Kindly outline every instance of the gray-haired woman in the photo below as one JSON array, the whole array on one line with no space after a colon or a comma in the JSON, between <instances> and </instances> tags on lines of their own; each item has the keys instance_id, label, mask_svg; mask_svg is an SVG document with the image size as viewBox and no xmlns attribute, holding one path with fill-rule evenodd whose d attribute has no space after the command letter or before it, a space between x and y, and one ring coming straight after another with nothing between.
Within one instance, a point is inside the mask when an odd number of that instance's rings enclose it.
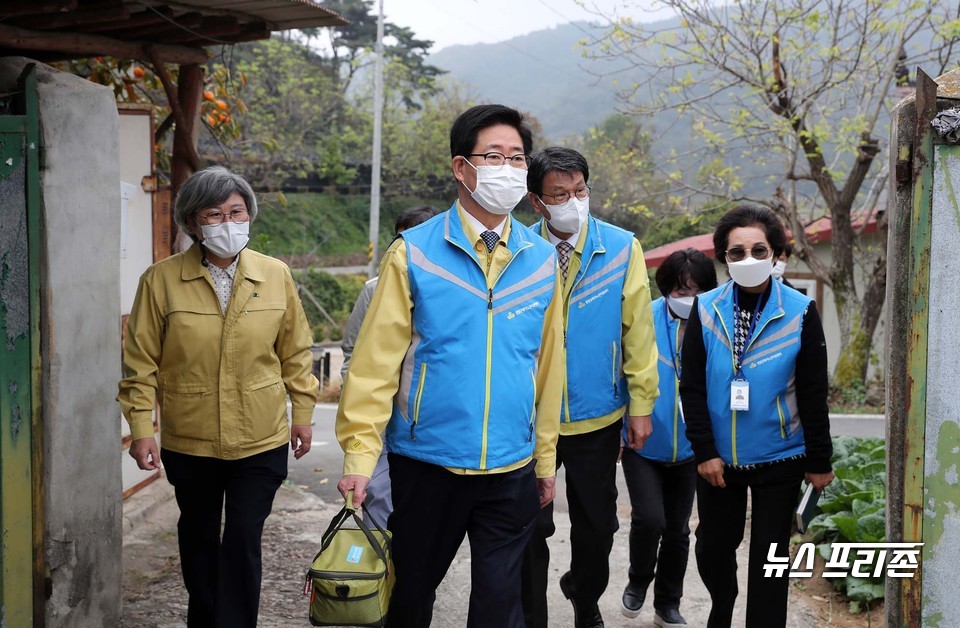
<instances>
[{"instance_id":1,"label":"gray-haired woman","mask_svg":"<svg viewBox=\"0 0 960 628\"><path fill-rule=\"evenodd\" d=\"M318 396L318 382L312 374L311 333L289 269L280 261L247 249L249 226L259 212L253 192L246 180L222 167L211 167L194 174L183 186L176 200L175 222L195 241L193 246L150 267L142 276L128 323L118 400L132 430L130 453L142 470L157 469L162 458L181 513L178 528L182 573L189 596L187 626L256 626L261 580L261 533L277 490L287 473L287 441L298 459L310 450L312 412ZM152 410L160 403L162 450L158 450L152 423ZM288 394L292 404L292 427L288 428L286 402Z\"/></svg>"}]
</instances>

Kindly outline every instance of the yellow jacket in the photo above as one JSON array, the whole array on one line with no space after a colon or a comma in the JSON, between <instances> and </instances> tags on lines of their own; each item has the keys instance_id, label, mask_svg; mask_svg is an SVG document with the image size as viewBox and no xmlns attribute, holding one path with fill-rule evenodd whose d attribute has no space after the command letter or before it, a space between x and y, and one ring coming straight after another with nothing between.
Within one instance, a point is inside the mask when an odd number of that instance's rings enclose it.
<instances>
[{"instance_id":1,"label":"yellow jacket","mask_svg":"<svg viewBox=\"0 0 960 628\"><path fill-rule=\"evenodd\" d=\"M241 252L227 313L222 315L210 274L202 264L199 246L195 245L150 267L142 276L128 322L123 361L124 378L120 381L118 400L135 439L153 436L152 409L160 402L162 447L176 452L225 459L239 459L278 447L289 441L286 406L287 392L291 398L294 425L309 425L318 396L318 382L312 373L312 334L289 269L278 260L247 249Z\"/></svg>"},{"instance_id":2,"label":"yellow jacket","mask_svg":"<svg viewBox=\"0 0 960 628\"><path fill-rule=\"evenodd\" d=\"M412 341L413 314L405 244L401 238L388 249L381 263L378 285L358 337L338 409L336 429L338 439L344 451L344 473L371 477L382 447L381 435L391 417L394 397L399 387L401 366ZM564 373L561 283L558 275L552 300L546 311L536 380L536 436L534 454L538 479L556 475L556 444L558 436ZM499 245L489 255L482 240L465 218L465 213L458 203L456 207L467 238L473 242L478 257L487 259L486 274L488 287L493 287L497 278L510 259L510 251ZM486 470L466 469L448 469L454 473L475 474L507 472L529 463L529 458L515 464ZM500 240L508 240L513 218L508 218Z\"/></svg>"}]
</instances>

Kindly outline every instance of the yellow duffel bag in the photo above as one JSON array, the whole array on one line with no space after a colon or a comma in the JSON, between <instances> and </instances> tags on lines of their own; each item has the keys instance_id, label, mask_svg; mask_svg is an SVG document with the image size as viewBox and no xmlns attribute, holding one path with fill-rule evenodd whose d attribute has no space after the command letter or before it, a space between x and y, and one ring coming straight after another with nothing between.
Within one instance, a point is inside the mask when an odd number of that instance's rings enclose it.
<instances>
[{"instance_id":1,"label":"yellow duffel bag","mask_svg":"<svg viewBox=\"0 0 960 628\"><path fill-rule=\"evenodd\" d=\"M381 627L385 625L394 578L391 556L391 534L378 524L363 505L364 519L360 518L353 508L352 491L347 498L347 505L334 517L322 538L321 548L312 562L307 575L307 585L310 590L309 620L313 626L342 626ZM358 528L343 528L343 524L352 517ZM367 522L374 524L372 531Z\"/></svg>"}]
</instances>

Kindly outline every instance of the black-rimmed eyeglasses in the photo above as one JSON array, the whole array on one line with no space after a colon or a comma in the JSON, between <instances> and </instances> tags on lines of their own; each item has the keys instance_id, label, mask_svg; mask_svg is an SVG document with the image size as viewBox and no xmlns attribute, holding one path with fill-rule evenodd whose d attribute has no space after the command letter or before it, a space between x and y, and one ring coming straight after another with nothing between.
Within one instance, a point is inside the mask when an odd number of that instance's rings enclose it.
<instances>
[{"instance_id":1,"label":"black-rimmed eyeglasses","mask_svg":"<svg viewBox=\"0 0 960 628\"><path fill-rule=\"evenodd\" d=\"M525 169L529 166L531 158L525 154L517 154L509 157L499 152L494 151L480 154L470 154L469 157L483 157L485 165L497 168L501 167L507 163L516 168Z\"/></svg>"}]
</instances>

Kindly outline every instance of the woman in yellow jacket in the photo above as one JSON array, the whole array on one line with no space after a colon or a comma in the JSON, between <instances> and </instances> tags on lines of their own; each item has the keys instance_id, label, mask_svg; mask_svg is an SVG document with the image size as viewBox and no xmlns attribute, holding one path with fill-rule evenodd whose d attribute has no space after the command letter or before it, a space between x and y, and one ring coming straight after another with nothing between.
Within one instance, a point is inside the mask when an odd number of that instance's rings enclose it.
<instances>
[{"instance_id":1,"label":"woman in yellow jacket","mask_svg":"<svg viewBox=\"0 0 960 628\"><path fill-rule=\"evenodd\" d=\"M153 265L143 274L128 322L118 400L133 432L130 452L141 469L158 469L161 459L181 512L178 529L182 573L189 598L187 623L189 627L256 626L261 578L261 533L276 492L287 473L287 441L298 459L310 449L312 412L317 400L318 382L312 374L311 332L289 269L280 261L247 249L249 225L258 214L253 190L243 178L219 166L195 173L181 188L173 215L179 227L195 241L189 249ZM162 449L158 449L153 430L152 411L159 402ZM288 394L292 405L292 427L288 428L286 402ZM224 505L226 514L221 536Z\"/></svg>"}]
</instances>

